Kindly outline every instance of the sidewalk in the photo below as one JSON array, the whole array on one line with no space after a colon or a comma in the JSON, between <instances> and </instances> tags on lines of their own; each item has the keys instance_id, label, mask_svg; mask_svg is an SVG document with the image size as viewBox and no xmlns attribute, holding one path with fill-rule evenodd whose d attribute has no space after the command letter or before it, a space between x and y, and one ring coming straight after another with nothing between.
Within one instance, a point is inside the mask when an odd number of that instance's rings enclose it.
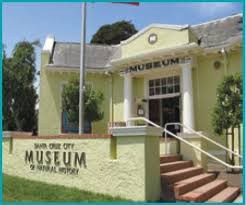
<instances>
[{"instance_id":1,"label":"sidewalk","mask_svg":"<svg viewBox=\"0 0 246 205\"><path fill-rule=\"evenodd\" d=\"M218 176L219 179L224 179L228 181L228 185L233 186L243 187L242 186L242 172L238 172L238 170L235 170L235 171L233 174L230 169L228 169L228 173L225 166L219 164L213 160L209 160L208 163L208 172L214 172L219 175Z\"/></svg>"}]
</instances>

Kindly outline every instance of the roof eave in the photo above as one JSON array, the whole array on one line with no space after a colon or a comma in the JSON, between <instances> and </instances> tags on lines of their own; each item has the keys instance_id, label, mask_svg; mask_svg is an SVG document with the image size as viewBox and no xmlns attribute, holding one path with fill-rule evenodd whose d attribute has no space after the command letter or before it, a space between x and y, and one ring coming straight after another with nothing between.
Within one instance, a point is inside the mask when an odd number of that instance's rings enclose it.
<instances>
[{"instance_id":1,"label":"roof eave","mask_svg":"<svg viewBox=\"0 0 246 205\"><path fill-rule=\"evenodd\" d=\"M67 66L61 65L47 64L45 67L46 70L53 72L73 72L78 73L80 72L80 68L76 66ZM104 73L109 71L110 69L109 65L108 67L102 68L88 68L88 66L85 70L86 72L91 73Z\"/></svg>"},{"instance_id":2,"label":"roof eave","mask_svg":"<svg viewBox=\"0 0 246 205\"><path fill-rule=\"evenodd\" d=\"M242 36L239 36L229 41L225 44L217 45L218 46L208 47L204 48L204 51L207 53L220 51L222 49L229 49L242 45Z\"/></svg>"}]
</instances>

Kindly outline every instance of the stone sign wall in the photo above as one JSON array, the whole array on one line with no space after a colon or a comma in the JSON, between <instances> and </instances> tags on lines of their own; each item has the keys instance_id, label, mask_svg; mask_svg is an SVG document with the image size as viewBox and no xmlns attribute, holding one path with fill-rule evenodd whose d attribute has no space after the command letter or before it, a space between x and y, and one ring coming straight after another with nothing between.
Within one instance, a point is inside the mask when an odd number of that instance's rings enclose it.
<instances>
[{"instance_id":1,"label":"stone sign wall","mask_svg":"<svg viewBox=\"0 0 246 205\"><path fill-rule=\"evenodd\" d=\"M125 136L113 137L110 135L76 135L72 136L67 135L47 137L37 137L21 135L16 135L3 138L3 172L10 175L14 175L33 180L72 187L76 187L83 190L107 194L137 201L154 201L159 200L160 194L158 191L160 188L159 180L159 149L158 145L159 137L151 137L151 140L146 140L147 136ZM151 170L146 159L157 158L155 165L151 164ZM154 149L158 152L150 151ZM147 179L152 179L154 183ZM157 190L157 193L152 191Z\"/></svg>"}]
</instances>

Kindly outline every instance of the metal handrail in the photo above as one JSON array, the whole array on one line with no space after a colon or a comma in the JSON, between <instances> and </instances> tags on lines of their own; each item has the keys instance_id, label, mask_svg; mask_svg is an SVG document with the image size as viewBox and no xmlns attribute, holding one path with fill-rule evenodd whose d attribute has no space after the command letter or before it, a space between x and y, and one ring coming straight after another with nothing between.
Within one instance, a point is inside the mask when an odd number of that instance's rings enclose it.
<instances>
[{"instance_id":1,"label":"metal handrail","mask_svg":"<svg viewBox=\"0 0 246 205\"><path fill-rule=\"evenodd\" d=\"M180 137L167 130L167 129L162 127L151 121L146 118L142 117L134 117L132 118L128 118L127 121L133 121L142 120L156 127L161 128L162 128L164 132L170 135L186 144L201 152L202 153L218 162L229 168L236 169L242 169L242 167L240 164L239 166L231 165L214 156L200 148L194 145ZM166 141L165 142L166 144Z\"/></svg>"},{"instance_id":2,"label":"metal handrail","mask_svg":"<svg viewBox=\"0 0 246 205\"><path fill-rule=\"evenodd\" d=\"M167 129L167 126L174 125L178 125L182 127L187 129L192 132L207 140L223 149L239 157L240 158L242 158L242 155L238 154L238 153L233 151L226 147L211 139L207 137L201 133L196 131L190 127L181 123L175 122L171 123L166 123L165 125L165 129ZM165 138L167 137L165 133Z\"/></svg>"},{"instance_id":3,"label":"metal handrail","mask_svg":"<svg viewBox=\"0 0 246 205\"><path fill-rule=\"evenodd\" d=\"M164 128L160 126L155 123L144 117L130 117L132 118L128 118L127 121L128 122L129 121L133 121L142 120L156 127L161 128L163 129Z\"/></svg>"}]
</instances>

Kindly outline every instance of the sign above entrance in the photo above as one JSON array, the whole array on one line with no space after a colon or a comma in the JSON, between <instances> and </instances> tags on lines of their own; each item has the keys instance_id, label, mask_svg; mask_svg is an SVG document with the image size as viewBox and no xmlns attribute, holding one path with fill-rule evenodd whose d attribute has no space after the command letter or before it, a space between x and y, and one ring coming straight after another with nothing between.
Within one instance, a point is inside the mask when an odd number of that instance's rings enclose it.
<instances>
[{"instance_id":1,"label":"sign above entrance","mask_svg":"<svg viewBox=\"0 0 246 205\"><path fill-rule=\"evenodd\" d=\"M164 68L170 66L180 64L189 63L191 62L191 58L189 57L175 57L177 58L172 58L155 61L142 64L138 64L136 65L130 66L124 70L120 71L123 73L139 72L147 70L149 70L157 68Z\"/></svg>"}]
</instances>

